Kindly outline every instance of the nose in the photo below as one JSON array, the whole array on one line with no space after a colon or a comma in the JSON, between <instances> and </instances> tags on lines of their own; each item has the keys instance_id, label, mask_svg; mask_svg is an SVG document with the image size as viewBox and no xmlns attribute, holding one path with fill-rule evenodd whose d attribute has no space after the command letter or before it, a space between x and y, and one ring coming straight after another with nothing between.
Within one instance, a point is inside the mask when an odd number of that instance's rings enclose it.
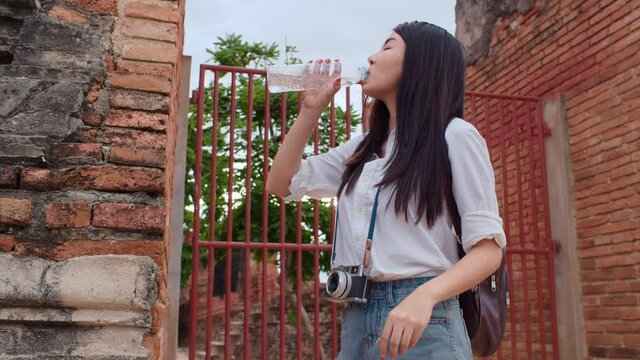
<instances>
[{"instance_id":1,"label":"nose","mask_svg":"<svg viewBox=\"0 0 640 360\"><path fill-rule=\"evenodd\" d=\"M369 66L371 66L374 62L374 58L372 54L371 56L369 56L367 60L368 60Z\"/></svg>"}]
</instances>

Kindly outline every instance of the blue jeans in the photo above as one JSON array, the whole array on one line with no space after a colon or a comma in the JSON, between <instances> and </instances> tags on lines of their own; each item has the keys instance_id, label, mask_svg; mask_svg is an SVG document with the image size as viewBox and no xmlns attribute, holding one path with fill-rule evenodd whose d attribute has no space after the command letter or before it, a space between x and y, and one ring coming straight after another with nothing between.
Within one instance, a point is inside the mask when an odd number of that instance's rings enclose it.
<instances>
[{"instance_id":1,"label":"blue jeans","mask_svg":"<svg viewBox=\"0 0 640 360\"><path fill-rule=\"evenodd\" d=\"M353 303L348 303L343 312L341 332L341 347L337 360L373 359L378 360L380 356L379 346L375 343L381 334L384 327L387 316L391 310L418 287L434 277L418 278L384 282L372 282L367 296L368 300L367 304ZM458 295L437 304L433 309L431 318L427 327L415 347L408 349L403 355L399 355L397 359L433 359L437 360L448 359L472 359L470 342L458 300ZM390 359L390 351L387 351L387 358Z\"/></svg>"}]
</instances>

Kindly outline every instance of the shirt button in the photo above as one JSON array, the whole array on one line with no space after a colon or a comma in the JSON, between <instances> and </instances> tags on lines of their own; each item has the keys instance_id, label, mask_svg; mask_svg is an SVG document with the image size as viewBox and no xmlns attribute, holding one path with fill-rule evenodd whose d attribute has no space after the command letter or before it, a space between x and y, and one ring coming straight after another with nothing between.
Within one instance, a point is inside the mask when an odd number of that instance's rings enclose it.
<instances>
[{"instance_id":1,"label":"shirt button","mask_svg":"<svg viewBox=\"0 0 640 360\"><path fill-rule=\"evenodd\" d=\"M357 241L361 240L360 239L360 234L355 234L354 239Z\"/></svg>"},{"instance_id":2,"label":"shirt button","mask_svg":"<svg viewBox=\"0 0 640 360\"><path fill-rule=\"evenodd\" d=\"M360 206L358 206L357 210L358 212L362 212L363 210L364 209Z\"/></svg>"}]
</instances>

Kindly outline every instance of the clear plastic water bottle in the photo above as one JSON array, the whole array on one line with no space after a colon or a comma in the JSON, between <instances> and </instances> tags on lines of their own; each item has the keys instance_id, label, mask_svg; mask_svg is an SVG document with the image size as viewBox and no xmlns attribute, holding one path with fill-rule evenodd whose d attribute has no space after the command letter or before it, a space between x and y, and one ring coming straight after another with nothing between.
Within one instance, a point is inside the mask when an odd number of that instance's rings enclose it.
<instances>
[{"instance_id":1,"label":"clear plastic water bottle","mask_svg":"<svg viewBox=\"0 0 640 360\"><path fill-rule=\"evenodd\" d=\"M325 83L331 81L333 72L340 69L341 86L348 86L356 84L366 79L368 75L368 67L351 64L347 64L336 61L329 63L318 63L273 65L267 67L267 72L268 88L271 93L292 92L322 87ZM319 70L320 73L315 73L314 70Z\"/></svg>"}]
</instances>

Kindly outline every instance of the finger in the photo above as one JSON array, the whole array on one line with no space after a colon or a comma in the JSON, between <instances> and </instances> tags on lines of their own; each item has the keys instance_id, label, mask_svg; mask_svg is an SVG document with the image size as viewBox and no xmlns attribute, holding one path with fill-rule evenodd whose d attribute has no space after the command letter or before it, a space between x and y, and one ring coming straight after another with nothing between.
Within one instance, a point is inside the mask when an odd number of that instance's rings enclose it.
<instances>
[{"instance_id":1,"label":"finger","mask_svg":"<svg viewBox=\"0 0 640 360\"><path fill-rule=\"evenodd\" d=\"M403 328L399 326L395 326L392 332L392 334L389 341L390 347L390 352L391 358L395 360L396 359L398 354L398 350L402 340L403 332Z\"/></svg>"},{"instance_id":2,"label":"finger","mask_svg":"<svg viewBox=\"0 0 640 360\"><path fill-rule=\"evenodd\" d=\"M311 70L311 65L313 62L314 61L310 60L305 64L303 71L303 74L309 74Z\"/></svg>"},{"instance_id":3,"label":"finger","mask_svg":"<svg viewBox=\"0 0 640 360\"><path fill-rule=\"evenodd\" d=\"M415 347L418 342L424 331L424 329L421 333L421 331L416 331L414 328L414 330L412 333L411 340L410 338L409 348L411 348Z\"/></svg>"},{"instance_id":4,"label":"finger","mask_svg":"<svg viewBox=\"0 0 640 360\"><path fill-rule=\"evenodd\" d=\"M339 77L341 74L341 63L339 59L335 59L334 62L334 66L333 70L332 77Z\"/></svg>"},{"instance_id":5,"label":"finger","mask_svg":"<svg viewBox=\"0 0 640 360\"><path fill-rule=\"evenodd\" d=\"M328 59L325 59L323 64L322 65L321 74L324 75L328 75L329 73L330 68L331 64L331 60L327 58Z\"/></svg>"},{"instance_id":6,"label":"finger","mask_svg":"<svg viewBox=\"0 0 640 360\"><path fill-rule=\"evenodd\" d=\"M333 87L334 91L338 91L340 89L341 85L341 78L339 77L334 79Z\"/></svg>"},{"instance_id":7,"label":"finger","mask_svg":"<svg viewBox=\"0 0 640 360\"><path fill-rule=\"evenodd\" d=\"M313 74L318 74L320 73L323 60L321 59L317 59L315 63L313 69Z\"/></svg>"},{"instance_id":8,"label":"finger","mask_svg":"<svg viewBox=\"0 0 640 360\"><path fill-rule=\"evenodd\" d=\"M376 343L377 343L380 348L380 357L381 359L385 359L388 347L388 343L391 333L392 328L392 324L390 321L386 321L382 332L379 338Z\"/></svg>"},{"instance_id":9,"label":"finger","mask_svg":"<svg viewBox=\"0 0 640 360\"><path fill-rule=\"evenodd\" d=\"M402 335L402 340L401 340L398 352L399 355L403 355L411 345L412 338L412 334L415 332L414 329L410 328L406 328Z\"/></svg>"}]
</instances>

